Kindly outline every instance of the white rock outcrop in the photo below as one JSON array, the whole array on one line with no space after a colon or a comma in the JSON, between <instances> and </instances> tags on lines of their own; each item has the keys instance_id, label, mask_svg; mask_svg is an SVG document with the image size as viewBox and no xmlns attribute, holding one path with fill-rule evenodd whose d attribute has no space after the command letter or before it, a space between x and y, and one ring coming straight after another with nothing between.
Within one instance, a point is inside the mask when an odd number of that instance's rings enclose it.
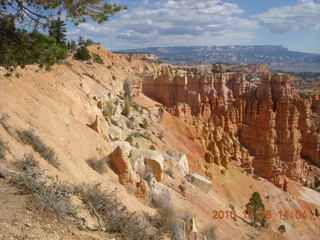
<instances>
[{"instance_id":1,"label":"white rock outcrop","mask_svg":"<svg viewBox=\"0 0 320 240\"><path fill-rule=\"evenodd\" d=\"M143 161L145 165L145 169L144 174L151 172L157 180L157 181L161 181L163 173L164 163L164 158L162 154L156 151L154 151L146 149L133 149L131 153L131 163L135 164L136 161L140 161L141 157L143 158Z\"/></svg>"},{"instance_id":2,"label":"white rock outcrop","mask_svg":"<svg viewBox=\"0 0 320 240\"><path fill-rule=\"evenodd\" d=\"M174 167L178 169L181 169L182 171L183 176L185 176L189 174L189 167L188 160L185 154L179 153L180 152L167 151L166 154L174 159L175 161L176 162Z\"/></svg>"},{"instance_id":3,"label":"white rock outcrop","mask_svg":"<svg viewBox=\"0 0 320 240\"><path fill-rule=\"evenodd\" d=\"M190 179L191 183L199 188L203 191L207 193L211 189L212 185L212 182L204 177L198 174L194 173L190 175Z\"/></svg>"}]
</instances>

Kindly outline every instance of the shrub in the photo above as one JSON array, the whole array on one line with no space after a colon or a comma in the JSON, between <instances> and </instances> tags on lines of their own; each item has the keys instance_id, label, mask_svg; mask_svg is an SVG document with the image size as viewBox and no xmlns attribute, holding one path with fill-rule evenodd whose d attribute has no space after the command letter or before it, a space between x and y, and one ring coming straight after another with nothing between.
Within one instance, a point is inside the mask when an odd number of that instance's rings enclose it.
<instances>
[{"instance_id":1,"label":"shrub","mask_svg":"<svg viewBox=\"0 0 320 240\"><path fill-rule=\"evenodd\" d=\"M149 125L147 120L148 119L144 118L142 123L139 124L140 127L144 129L147 129Z\"/></svg>"},{"instance_id":2,"label":"shrub","mask_svg":"<svg viewBox=\"0 0 320 240\"><path fill-rule=\"evenodd\" d=\"M100 174L102 174L106 172L107 170L106 164L104 159L99 160L92 158L91 158L86 161L89 166L94 170Z\"/></svg>"},{"instance_id":3,"label":"shrub","mask_svg":"<svg viewBox=\"0 0 320 240\"><path fill-rule=\"evenodd\" d=\"M155 151L156 149L154 145L150 145L149 149Z\"/></svg>"},{"instance_id":4,"label":"shrub","mask_svg":"<svg viewBox=\"0 0 320 240\"><path fill-rule=\"evenodd\" d=\"M40 137L35 134L34 129L28 129L30 130L17 131L18 134L24 144L27 144L32 146L34 150L40 154L48 163L57 168L59 168L59 163L58 163L56 155L53 149L54 148L49 147L44 143Z\"/></svg>"},{"instance_id":5,"label":"shrub","mask_svg":"<svg viewBox=\"0 0 320 240\"><path fill-rule=\"evenodd\" d=\"M35 169L33 168L37 168L39 164L35 159L33 155L34 154L29 153L28 154L24 154L24 155L23 159L18 159L15 163L18 167L25 171L29 171Z\"/></svg>"},{"instance_id":6,"label":"shrub","mask_svg":"<svg viewBox=\"0 0 320 240\"><path fill-rule=\"evenodd\" d=\"M161 118L164 113L163 105L162 107L161 105L158 109L158 113L160 116Z\"/></svg>"},{"instance_id":7,"label":"shrub","mask_svg":"<svg viewBox=\"0 0 320 240\"><path fill-rule=\"evenodd\" d=\"M214 73L221 73L222 71L222 66L219 64L215 64L212 66L212 70L210 70Z\"/></svg>"},{"instance_id":8,"label":"shrub","mask_svg":"<svg viewBox=\"0 0 320 240\"><path fill-rule=\"evenodd\" d=\"M128 96L125 96L124 101L124 107L122 113L123 115L128 117L130 113L131 103L131 102Z\"/></svg>"},{"instance_id":9,"label":"shrub","mask_svg":"<svg viewBox=\"0 0 320 240\"><path fill-rule=\"evenodd\" d=\"M97 63L102 64L104 63L100 55L95 53L93 53L93 61Z\"/></svg>"},{"instance_id":10,"label":"shrub","mask_svg":"<svg viewBox=\"0 0 320 240\"><path fill-rule=\"evenodd\" d=\"M87 48L85 47L87 46L81 46L83 47L79 47L76 51L73 56L74 59L78 60L82 60L82 61L91 59L90 53L89 52Z\"/></svg>"},{"instance_id":11,"label":"shrub","mask_svg":"<svg viewBox=\"0 0 320 240\"><path fill-rule=\"evenodd\" d=\"M205 235L207 240L216 240L216 226L212 224L211 224L207 226L206 226L204 230L203 229L203 234Z\"/></svg>"},{"instance_id":12,"label":"shrub","mask_svg":"<svg viewBox=\"0 0 320 240\"><path fill-rule=\"evenodd\" d=\"M280 225L278 229L279 233L282 234L286 232L286 229L284 225Z\"/></svg>"},{"instance_id":13,"label":"shrub","mask_svg":"<svg viewBox=\"0 0 320 240\"><path fill-rule=\"evenodd\" d=\"M102 112L105 117L106 120L110 119L114 114L115 109L113 104L112 101L108 101L107 103L106 101L106 104Z\"/></svg>"},{"instance_id":14,"label":"shrub","mask_svg":"<svg viewBox=\"0 0 320 240\"><path fill-rule=\"evenodd\" d=\"M121 239L128 240L140 240L159 239L163 234L152 225L157 225L158 220L152 217L131 212L116 198L116 191L110 191L102 190L100 184L94 185L79 185L74 188L74 193L81 197L82 201L92 209L92 210L98 217L101 220L100 223L105 230L110 233L116 233ZM152 218L155 221L151 221Z\"/></svg>"},{"instance_id":15,"label":"shrub","mask_svg":"<svg viewBox=\"0 0 320 240\"><path fill-rule=\"evenodd\" d=\"M257 180L260 180L260 177L258 172L254 171L253 174L253 178Z\"/></svg>"},{"instance_id":16,"label":"shrub","mask_svg":"<svg viewBox=\"0 0 320 240\"><path fill-rule=\"evenodd\" d=\"M2 138L0 138L0 159L4 158L8 150L7 143L2 140Z\"/></svg>"},{"instance_id":17,"label":"shrub","mask_svg":"<svg viewBox=\"0 0 320 240\"><path fill-rule=\"evenodd\" d=\"M181 184L178 186L181 192L184 193L185 193L186 187L185 185Z\"/></svg>"},{"instance_id":18,"label":"shrub","mask_svg":"<svg viewBox=\"0 0 320 240\"><path fill-rule=\"evenodd\" d=\"M124 96L127 96L131 98L131 81L129 79L125 79L123 83L123 86Z\"/></svg>"},{"instance_id":19,"label":"shrub","mask_svg":"<svg viewBox=\"0 0 320 240\"><path fill-rule=\"evenodd\" d=\"M140 114L144 113L143 112L143 108L139 105L138 104L133 102L132 105L132 106L136 111L137 112Z\"/></svg>"},{"instance_id":20,"label":"shrub","mask_svg":"<svg viewBox=\"0 0 320 240\"><path fill-rule=\"evenodd\" d=\"M127 136L128 137L124 140L128 142L129 142L132 147L133 145L133 137L131 135Z\"/></svg>"},{"instance_id":21,"label":"shrub","mask_svg":"<svg viewBox=\"0 0 320 240\"><path fill-rule=\"evenodd\" d=\"M23 173L13 177L10 182L15 185L20 189L22 194L32 194L40 205L43 211L49 211L55 214L60 217L73 216L75 212L70 200L72 193L71 189L69 187L58 182L51 182L49 178L44 176L42 172L38 169L36 170L37 167L31 159L31 166L30 163L30 159L24 159L29 162L22 165L20 165L24 168L28 168L27 170L23 169L24 171ZM29 158L31 155L26 154L25 157Z\"/></svg>"}]
</instances>

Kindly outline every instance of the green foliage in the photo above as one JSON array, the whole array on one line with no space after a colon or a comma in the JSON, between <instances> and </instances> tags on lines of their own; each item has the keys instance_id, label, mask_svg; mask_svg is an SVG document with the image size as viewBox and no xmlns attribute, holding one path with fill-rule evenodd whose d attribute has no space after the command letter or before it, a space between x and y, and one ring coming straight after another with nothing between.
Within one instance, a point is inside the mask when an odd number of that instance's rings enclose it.
<instances>
[{"instance_id":1,"label":"green foliage","mask_svg":"<svg viewBox=\"0 0 320 240\"><path fill-rule=\"evenodd\" d=\"M143 112L143 108L138 104L134 102L132 102L132 107L140 114L144 113Z\"/></svg>"},{"instance_id":2,"label":"green foliage","mask_svg":"<svg viewBox=\"0 0 320 240\"><path fill-rule=\"evenodd\" d=\"M184 193L185 193L186 187L185 185L181 184L178 186L181 192Z\"/></svg>"},{"instance_id":3,"label":"green foliage","mask_svg":"<svg viewBox=\"0 0 320 240\"><path fill-rule=\"evenodd\" d=\"M253 178L257 180L260 180L260 177L258 172L254 170L253 174Z\"/></svg>"},{"instance_id":4,"label":"green foliage","mask_svg":"<svg viewBox=\"0 0 320 240\"><path fill-rule=\"evenodd\" d=\"M150 145L149 149L155 151L156 149L154 145Z\"/></svg>"},{"instance_id":5,"label":"green foliage","mask_svg":"<svg viewBox=\"0 0 320 240\"><path fill-rule=\"evenodd\" d=\"M49 36L55 39L56 43L61 46L64 47L66 47L66 33L67 31L65 22L60 19L60 16L57 20L53 20L50 22L49 29Z\"/></svg>"},{"instance_id":6,"label":"green foliage","mask_svg":"<svg viewBox=\"0 0 320 240\"><path fill-rule=\"evenodd\" d=\"M111 16L115 13L128 8L118 5L109 3L105 0L80 1L72 0L53 0L49 1L45 0L12 1L8 0L0 0L1 17L12 14L16 17L19 23L24 24L29 23L30 28L39 27L45 27L51 19L61 16L65 16L76 25L89 19L99 23L103 23Z\"/></svg>"},{"instance_id":7,"label":"green foliage","mask_svg":"<svg viewBox=\"0 0 320 240\"><path fill-rule=\"evenodd\" d=\"M65 39L66 28L64 23L59 16L64 16L76 25L89 19L97 22L102 23L115 13L127 8L116 4L111 4L104 0L83 1L69 0L54 0L50 1L42 0L13 0L0 0L0 56L0 65L9 68L13 68L17 66L23 67L29 64L37 64L42 67L45 66L47 70L55 63L59 62L62 59L66 58L67 54ZM49 29L49 36L45 35L46 29ZM16 22L22 29L14 27ZM68 45L69 49L74 49L74 45ZM91 43L87 41L84 46Z\"/></svg>"},{"instance_id":8,"label":"green foliage","mask_svg":"<svg viewBox=\"0 0 320 240\"><path fill-rule=\"evenodd\" d=\"M219 64L215 64L212 66L212 70L210 70L214 73L222 73L222 66Z\"/></svg>"},{"instance_id":9,"label":"green foliage","mask_svg":"<svg viewBox=\"0 0 320 240\"><path fill-rule=\"evenodd\" d=\"M245 205L246 209L246 213L250 215L253 215L253 224L260 223L260 224L262 223L264 218L263 213L263 212L265 209L265 207L263 203L260 195L258 192L254 192L251 197L248 203Z\"/></svg>"},{"instance_id":10,"label":"green foliage","mask_svg":"<svg viewBox=\"0 0 320 240\"><path fill-rule=\"evenodd\" d=\"M309 99L310 97L308 94L304 93L299 93L300 98L305 99Z\"/></svg>"},{"instance_id":11,"label":"green foliage","mask_svg":"<svg viewBox=\"0 0 320 240\"><path fill-rule=\"evenodd\" d=\"M1 51L0 65L9 68L13 68L17 66L23 67L30 64L37 64L41 67L45 67L49 70L52 65L67 57L67 50L63 47L56 43L55 39L35 31L30 33L25 30L16 28L14 21L15 21L14 17L10 15L5 18L0 18L0 53Z\"/></svg>"},{"instance_id":12,"label":"green foliage","mask_svg":"<svg viewBox=\"0 0 320 240\"><path fill-rule=\"evenodd\" d=\"M97 63L102 64L104 63L100 55L95 53L93 53L93 61Z\"/></svg>"},{"instance_id":13,"label":"green foliage","mask_svg":"<svg viewBox=\"0 0 320 240\"><path fill-rule=\"evenodd\" d=\"M79 47L76 51L73 56L74 59L78 60L82 60L82 61L91 59L91 56L88 50L85 46L81 46L83 47Z\"/></svg>"},{"instance_id":14,"label":"green foliage","mask_svg":"<svg viewBox=\"0 0 320 240\"><path fill-rule=\"evenodd\" d=\"M75 41L73 39L72 41L68 41L67 43L67 47L68 51L72 52L76 50L77 49L77 45Z\"/></svg>"},{"instance_id":15,"label":"green foliage","mask_svg":"<svg viewBox=\"0 0 320 240\"><path fill-rule=\"evenodd\" d=\"M78 46L80 47L84 47L89 46L95 43L90 39L84 39L81 35L78 40Z\"/></svg>"},{"instance_id":16,"label":"green foliage","mask_svg":"<svg viewBox=\"0 0 320 240\"><path fill-rule=\"evenodd\" d=\"M279 233L282 234L286 232L286 229L284 225L280 225L278 229Z\"/></svg>"},{"instance_id":17,"label":"green foliage","mask_svg":"<svg viewBox=\"0 0 320 240\"><path fill-rule=\"evenodd\" d=\"M147 120L148 119L144 118L142 123L139 124L140 127L144 129L147 129L149 125Z\"/></svg>"},{"instance_id":18,"label":"green foliage","mask_svg":"<svg viewBox=\"0 0 320 240\"><path fill-rule=\"evenodd\" d=\"M55 152L52 148L47 146L37 134L36 136L34 129L28 129L30 130L17 131L17 132L23 143L32 146L34 150L40 154L45 160L53 166L57 168L59 168L59 163L56 156Z\"/></svg>"},{"instance_id":19,"label":"green foliage","mask_svg":"<svg viewBox=\"0 0 320 240\"><path fill-rule=\"evenodd\" d=\"M112 101L108 101L105 106L102 112L105 117L106 120L110 119L114 114L115 109L113 105Z\"/></svg>"},{"instance_id":20,"label":"green foliage","mask_svg":"<svg viewBox=\"0 0 320 240\"><path fill-rule=\"evenodd\" d=\"M124 140L128 142L129 142L132 147L133 145L133 137L131 135L127 136L128 137Z\"/></svg>"},{"instance_id":21,"label":"green foliage","mask_svg":"<svg viewBox=\"0 0 320 240\"><path fill-rule=\"evenodd\" d=\"M160 116L161 117L162 117L164 113L164 109L163 106L160 106L158 109L158 113Z\"/></svg>"}]
</instances>

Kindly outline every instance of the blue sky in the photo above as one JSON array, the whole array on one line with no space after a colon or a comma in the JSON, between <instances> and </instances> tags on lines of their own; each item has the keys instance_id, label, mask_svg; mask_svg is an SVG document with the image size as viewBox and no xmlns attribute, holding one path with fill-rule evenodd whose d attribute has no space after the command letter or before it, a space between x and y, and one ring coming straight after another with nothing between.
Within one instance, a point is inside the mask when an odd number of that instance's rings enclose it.
<instances>
[{"instance_id":1,"label":"blue sky","mask_svg":"<svg viewBox=\"0 0 320 240\"><path fill-rule=\"evenodd\" d=\"M320 53L320 0L192 0L116 0L117 3L128 6L128 10L118 13L107 22L102 24L97 24L89 21L76 27L69 25L69 38L77 39L80 35L101 43L112 50L165 46L224 45L282 45L292 50Z\"/></svg>"}]
</instances>

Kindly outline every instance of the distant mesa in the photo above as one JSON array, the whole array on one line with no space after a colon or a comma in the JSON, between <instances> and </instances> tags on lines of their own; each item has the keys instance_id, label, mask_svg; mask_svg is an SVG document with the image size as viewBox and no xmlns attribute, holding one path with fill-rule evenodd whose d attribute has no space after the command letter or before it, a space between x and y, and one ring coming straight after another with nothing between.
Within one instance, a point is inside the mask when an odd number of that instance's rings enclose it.
<instances>
[{"instance_id":1,"label":"distant mesa","mask_svg":"<svg viewBox=\"0 0 320 240\"><path fill-rule=\"evenodd\" d=\"M275 46L271 45L265 45L257 46L251 45L253 46L188 46L166 47L153 47L118 51L125 53L143 53L154 54L159 57L160 60L174 64L190 64L207 63L212 64L212 63L241 64L249 64L264 63L273 70L277 70L299 72L320 72L320 54L307 53L295 51L291 51L280 45Z\"/></svg>"}]
</instances>

